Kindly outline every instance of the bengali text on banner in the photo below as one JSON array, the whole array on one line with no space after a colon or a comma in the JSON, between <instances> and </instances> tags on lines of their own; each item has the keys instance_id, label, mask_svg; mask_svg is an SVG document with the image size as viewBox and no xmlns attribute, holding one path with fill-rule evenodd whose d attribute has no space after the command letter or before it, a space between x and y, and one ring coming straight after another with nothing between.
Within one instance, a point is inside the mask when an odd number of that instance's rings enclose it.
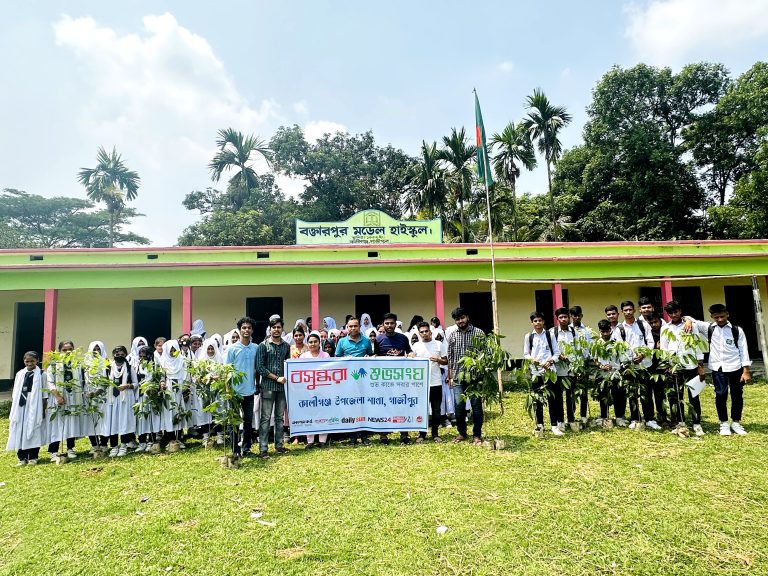
<instances>
[{"instance_id":1,"label":"bengali text on banner","mask_svg":"<svg viewBox=\"0 0 768 576\"><path fill-rule=\"evenodd\" d=\"M325 433L345 433L365 430L375 432L412 431L426 431L428 422L429 364L428 359L368 357L364 358L292 359L285 362L286 389L291 436Z\"/></svg>"}]
</instances>

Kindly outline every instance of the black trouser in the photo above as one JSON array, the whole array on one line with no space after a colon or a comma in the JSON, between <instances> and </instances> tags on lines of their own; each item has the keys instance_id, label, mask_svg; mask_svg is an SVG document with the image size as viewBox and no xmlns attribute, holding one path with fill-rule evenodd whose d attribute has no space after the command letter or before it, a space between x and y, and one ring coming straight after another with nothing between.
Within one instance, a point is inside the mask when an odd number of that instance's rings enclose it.
<instances>
[{"instance_id":1,"label":"black trouser","mask_svg":"<svg viewBox=\"0 0 768 576\"><path fill-rule=\"evenodd\" d=\"M108 437L104 436L99 436L93 435L88 437L92 447L101 447L103 448L107 446L108 442Z\"/></svg>"},{"instance_id":2,"label":"black trouser","mask_svg":"<svg viewBox=\"0 0 768 576\"><path fill-rule=\"evenodd\" d=\"M119 439L121 443L125 444L131 442L136 438L134 433L127 434L121 435L118 438L118 434L114 434L109 437L109 442L111 447L113 448L118 446L118 439Z\"/></svg>"},{"instance_id":3,"label":"black trouser","mask_svg":"<svg viewBox=\"0 0 768 576\"><path fill-rule=\"evenodd\" d=\"M48 452L52 454L59 453L60 444L59 440L54 442L51 442L48 446ZM66 441L67 450L73 450L76 442L76 438L68 438Z\"/></svg>"},{"instance_id":4,"label":"black trouser","mask_svg":"<svg viewBox=\"0 0 768 576\"><path fill-rule=\"evenodd\" d=\"M38 459L39 455L40 447L25 449L21 449L17 450L17 456L19 461L34 460Z\"/></svg>"},{"instance_id":5,"label":"black trouser","mask_svg":"<svg viewBox=\"0 0 768 576\"><path fill-rule=\"evenodd\" d=\"M564 403L563 392L562 377L558 377L555 384L550 384L553 394L548 401L550 405L554 404L556 408L556 424L565 422L565 413L563 403Z\"/></svg>"},{"instance_id":6,"label":"black trouser","mask_svg":"<svg viewBox=\"0 0 768 576\"><path fill-rule=\"evenodd\" d=\"M728 422L728 416L727 401L730 387L731 399L731 418L735 423L741 420L743 409L743 384L740 380L743 372L743 368L736 371L726 372L720 370L712 373L715 390L715 398L718 417L721 422Z\"/></svg>"},{"instance_id":7,"label":"black trouser","mask_svg":"<svg viewBox=\"0 0 768 576\"><path fill-rule=\"evenodd\" d=\"M431 436L433 439L439 437L439 428L441 421L442 391L442 385L437 386L431 386L429 390L429 399L431 410ZM426 432L420 432L419 435L422 438L426 438Z\"/></svg>"},{"instance_id":8,"label":"black trouser","mask_svg":"<svg viewBox=\"0 0 768 576\"><path fill-rule=\"evenodd\" d=\"M559 409L556 399L556 390L559 388L558 384L545 383L541 376L534 376L531 383L532 390L539 392L544 391L548 387L555 392L555 395L550 397L547 403L551 426L556 426L562 410L562 393L560 397ZM543 426L544 421L543 408L543 402L535 402L535 414L537 426Z\"/></svg>"},{"instance_id":9,"label":"black trouser","mask_svg":"<svg viewBox=\"0 0 768 576\"><path fill-rule=\"evenodd\" d=\"M463 437L467 437L466 408L466 402L462 398L465 388L473 386L473 382L468 384L455 384L453 389L455 402L455 407L456 425L459 435ZM480 439L482 435L482 427L484 416L481 397L473 396L469 398L472 412L473 428L473 436Z\"/></svg>"},{"instance_id":10,"label":"black trouser","mask_svg":"<svg viewBox=\"0 0 768 576\"><path fill-rule=\"evenodd\" d=\"M614 394L617 387L604 381L599 381L599 385L601 386L598 397L600 409L600 418L605 420L609 418L609 410L611 403L611 395L613 398L614 406L616 401Z\"/></svg>"},{"instance_id":11,"label":"black trouser","mask_svg":"<svg viewBox=\"0 0 768 576\"><path fill-rule=\"evenodd\" d=\"M575 397L573 387L575 384L572 377L570 377L571 382L570 386L566 388L561 382L561 377L558 377L558 385L564 390L565 396L565 415L567 418L564 422L575 422Z\"/></svg>"},{"instance_id":12,"label":"black trouser","mask_svg":"<svg viewBox=\"0 0 768 576\"><path fill-rule=\"evenodd\" d=\"M140 434L138 438L140 443L149 444L154 443L156 440L156 433L143 433L145 434Z\"/></svg>"},{"instance_id":13,"label":"black trouser","mask_svg":"<svg viewBox=\"0 0 768 576\"><path fill-rule=\"evenodd\" d=\"M241 402L241 411L243 418L242 429L242 445L240 445L240 432L237 427L233 427L231 431L233 450L233 454L240 454L242 448L242 452L246 453L250 451L252 445L253 429L253 421L254 395L252 394L247 396L243 396Z\"/></svg>"},{"instance_id":14,"label":"black trouser","mask_svg":"<svg viewBox=\"0 0 768 576\"><path fill-rule=\"evenodd\" d=\"M624 419L626 414L627 396L625 388L617 384L613 384L611 387L611 395L613 399L614 410L614 414L616 418Z\"/></svg>"},{"instance_id":15,"label":"black trouser","mask_svg":"<svg viewBox=\"0 0 768 576\"><path fill-rule=\"evenodd\" d=\"M701 404L699 396L692 396L691 390L686 385L687 382L699 374L696 368L688 369L676 373L673 385L674 389L669 393L669 399L670 409L674 420L678 423L685 423L685 411L684 390L688 390L688 397L692 410L692 424L700 424L701 420Z\"/></svg>"},{"instance_id":16,"label":"black trouser","mask_svg":"<svg viewBox=\"0 0 768 576\"><path fill-rule=\"evenodd\" d=\"M633 390L629 395L630 409L630 417L632 421L640 421L640 414L638 404L638 399L646 422L654 419L654 408L651 385L647 374L640 374L637 378L637 385L632 384Z\"/></svg>"}]
</instances>

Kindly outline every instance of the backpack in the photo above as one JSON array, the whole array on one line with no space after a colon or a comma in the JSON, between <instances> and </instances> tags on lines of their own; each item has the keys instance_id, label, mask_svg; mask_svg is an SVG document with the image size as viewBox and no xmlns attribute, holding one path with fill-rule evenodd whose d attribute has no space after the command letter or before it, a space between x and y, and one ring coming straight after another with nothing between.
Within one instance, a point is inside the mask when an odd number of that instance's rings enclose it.
<instances>
[{"instance_id":1,"label":"backpack","mask_svg":"<svg viewBox=\"0 0 768 576\"><path fill-rule=\"evenodd\" d=\"M559 331L559 327L555 325L554 330L554 334L556 342L558 339ZM574 339L576 338L575 329L571 326L568 327L568 328Z\"/></svg>"},{"instance_id":2,"label":"backpack","mask_svg":"<svg viewBox=\"0 0 768 576\"><path fill-rule=\"evenodd\" d=\"M731 327L733 335L733 341L734 347L738 348L738 342L739 332L741 331L740 327L734 324L731 324ZM716 323L710 323L708 330L708 343L711 347L711 341L714 330L716 326Z\"/></svg>"},{"instance_id":3,"label":"backpack","mask_svg":"<svg viewBox=\"0 0 768 576\"><path fill-rule=\"evenodd\" d=\"M545 329L544 331L551 354L554 355L554 350L551 338L549 331ZM535 332L533 331L528 334L529 347L532 351L533 344L533 340Z\"/></svg>"},{"instance_id":4,"label":"backpack","mask_svg":"<svg viewBox=\"0 0 768 576\"><path fill-rule=\"evenodd\" d=\"M643 337L644 342L646 339L646 334L645 329L642 322L638 321L636 323L638 326ZM619 330L623 341L626 342L626 332L624 326L620 324L618 327Z\"/></svg>"}]
</instances>

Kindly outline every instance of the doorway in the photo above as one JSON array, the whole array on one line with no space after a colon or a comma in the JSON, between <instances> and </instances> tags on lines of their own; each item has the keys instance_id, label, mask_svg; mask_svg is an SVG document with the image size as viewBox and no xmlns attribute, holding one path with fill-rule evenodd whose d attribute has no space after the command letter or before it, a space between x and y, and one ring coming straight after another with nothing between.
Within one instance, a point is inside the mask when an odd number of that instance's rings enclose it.
<instances>
[{"instance_id":1,"label":"doorway","mask_svg":"<svg viewBox=\"0 0 768 576\"><path fill-rule=\"evenodd\" d=\"M543 314L545 319L546 327L548 329L554 327L554 302L552 290L535 290L535 310ZM563 289L562 292L563 302L563 306L567 308L569 307L569 298L567 289Z\"/></svg>"},{"instance_id":2,"label":"doorway","mask_svg":"<svg viewBox=\"0 0 768 576\"><path fill-rule=\"evenodd\" d=\"M149 346L153 346L156 338L162 337L171 339L175 337L172 333L171 317L172 299L155 299L151 300L133 300L133 337L141 336L146 339Z\"/></svg>"},{"instance_id":3,"label":"doorway","mask_svg":"<svg viewBox=\"0 0 768 576\"><path fill-rule=\"evenodd\" d=\"M683 314L698 319L705 319L700 286L691 286L677 287L673 285L672 290L672 298L681 305ZM654 306L654 311L663 316L664 311L663 307L665 303L662 302L661 288L653 287L640 287L640 296L649 297Z\"/></svg>"},{"instance_id":4,"label":"doorway","mask_svg":"<svg viewBox=\"0 0 768 576\"><path fill-rule=\"evenodd\" d=\"M36 351L40 356L40 364L42 364L42 350L44 330L44 302L21 302L16 304L14 337L13 368L14 373L18 371L24 367L23 356L28 351Z\"/></svg>"},{"instance_id":5,"label":"doorway","mask_svg":"<svg viewBox=\"0 0 768 576\"><path fill-rule=\"evenodd\" d=\"M246 299L246 315L253 319L255 323L253 327L253 341L258 344L262 342L266 337L270 316L277 314L283 319L283 330L291 330L294 326L286 326L283 316L283 297L251 297Z\"/></svg>"},{"instance_id":6,"label":"doorway","mask_svg":"<svg viewBox=\"0 0 768 576\"><path fill-rule=\"evenodd\" d=\"M493 313L491 292L469 292L459 294L459 305L467 310L471 324L488 334L493 331Z\"/></svg>"},{"instance_id":7,"label":"doorway","mask_svg":"<svg viewBox=\"0 0 768 576\"><path fill-rule=\"evenodd\" d=\"M391 311L390 306L390 298L389 294L381 294L379 295L355 295L355 314L359 319L362 314L366 313L370 315L372 324L376 327L383 322L383 315ZM408 320L400 318L404 322Z\"/></svg>"},{"instance_id":8,"label":"doorway","mask_svg":"<svg viewBox=\"0 0 768 576\"><path fill-rule=\"evenodd\" d=\"M741 285L737 286L724 286L726 308L728 309L730 322L740 327L746 336L750 357L755 357L759 356L759 349L752 287L748 285Z\"/></svg>"}]
</instances>

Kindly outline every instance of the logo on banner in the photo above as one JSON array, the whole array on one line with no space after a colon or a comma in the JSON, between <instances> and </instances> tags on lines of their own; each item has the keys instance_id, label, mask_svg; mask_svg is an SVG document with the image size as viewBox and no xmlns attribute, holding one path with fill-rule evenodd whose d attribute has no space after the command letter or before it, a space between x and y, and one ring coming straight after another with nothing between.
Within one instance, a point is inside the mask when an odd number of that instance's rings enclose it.
<instances>
[{"instance_id":1,"label":"logo on banner","mask_svg":"<svg viewBox=\"0 0 768 576\"><path fill-rule=\"evenodd\" d=\"M357 379L363 378L367 376L367 373L364 368L361 368L356 371L353 371L351 375L354 380L359 380Z\"/></svg>"}]
</instances>

